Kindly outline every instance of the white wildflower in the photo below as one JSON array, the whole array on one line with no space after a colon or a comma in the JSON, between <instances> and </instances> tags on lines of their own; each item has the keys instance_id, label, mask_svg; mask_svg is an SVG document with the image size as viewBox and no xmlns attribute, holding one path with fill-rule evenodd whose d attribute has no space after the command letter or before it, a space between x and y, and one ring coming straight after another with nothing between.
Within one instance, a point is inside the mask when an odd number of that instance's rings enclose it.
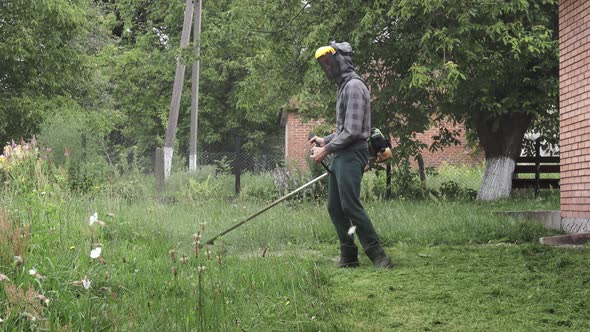
<instances>
[{"instance_id":1,"label":"white wildflower","mask_svg":"<svg viewBox=\"0 0 590 332\"><path fill-rule=\"evenodd\" d=\"M103 247L97 247L93 249L92 249L90 253L90 257L93 259L99 258L101 256L102 248Z\"/></svg>"},{"instance_id":2,"label":"white wildflower","mask_svg":"<svg viewBox=\"0 0 590 332\"><path fill-rule=\"evenodd\" d=\"M348 235L353 236L355 234L356 230L356 226L351 226L348 231Z\"/></svg>"},{"instance_id":3,"label":"white wildflower","mask_svg":"<svg viewBox=\"0 0 590 332\"><path fill-rule=\"evenodd\" d=\"M96 211L94 214L90 216L89 223L89 225L92 225L98 221L98 215Z\"/></svg>"},{"instance_id":4,"label":"white wildflower","mask_svg":"<svg viewBox=\"0 0 590 332\"><path fill-rule=\"evenodd\" d=\"M0 319L0 323L3 323L3 319L1 317Z\"/></svg>"},{"instance_id":5,"label":"white wildflower","mask_svg":"<svg viewBox=\"0 0 590 332\"><path fill-rule=\"evenodd\" d=\"M82 284L85 289L89 289L91 284L91 283L90 279L89 281L86 275L84 278L84 279L81 280Z\"/></svg>"},{"instance_id":6,"label":"white wildflower","mask_svg":"<svg viewBox=\"0 0 590 332\"><path fill-rule=\"evenodd\" d=\"M89 225L93 225L95 223L101 226L105 226L105 223L101 220L98 219L98 215L96 211L94 214L90 216L89 223Z\"/></svg>"},{"instance_id":7,"label":"white wildflower","mask_svg":"<svg viewBox=\"0 0 590 332\"><path fill-rule=\"evenodd\" d=\"M30 269L29 272L29 274L34 276L35 275L37 274L37 270L35 269Z\"/></svg>"}]
</instances>

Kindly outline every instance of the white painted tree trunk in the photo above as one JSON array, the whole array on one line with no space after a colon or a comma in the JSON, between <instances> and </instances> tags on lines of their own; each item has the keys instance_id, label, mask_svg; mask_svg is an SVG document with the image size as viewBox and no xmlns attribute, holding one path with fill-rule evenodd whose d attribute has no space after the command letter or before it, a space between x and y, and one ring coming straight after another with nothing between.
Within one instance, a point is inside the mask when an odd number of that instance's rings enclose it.
<instances>
[{"instance_id":1,"label":"white painted tree trunk","mask_svg":"<svg viewBox=\"0 0 590 332\"><path fill-rule=\"evenodd\" d=\"M196 60L192 67L191 108L191 123L190 136L189 159L189 170L193 171L197 169L197 150L198 118L199 106L198 108L199 94L200 66L200 61ZM193 31L194 53L198 58L200 54L201 22L202 0L199 0L194 3L194 18Z\"/></svg>"},{"instance_id":2,"label":"white painted tree trunk","mask_svg":"<svg viewBox=\"0 0 590 332\"><path fill-rule=\"evenodd\" d=\"M497 157L486 159L486 168L477 198L477 199L487 201L509 197L512 189L512 176L515 166L515 161L508 157Z\"/></svg>"}]
</instances>

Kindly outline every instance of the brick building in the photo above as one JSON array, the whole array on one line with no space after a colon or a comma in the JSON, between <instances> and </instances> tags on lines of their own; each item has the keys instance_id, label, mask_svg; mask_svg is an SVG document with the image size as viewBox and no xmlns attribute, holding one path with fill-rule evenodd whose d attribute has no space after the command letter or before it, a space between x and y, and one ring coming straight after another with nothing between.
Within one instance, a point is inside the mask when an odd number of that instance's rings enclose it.
<instances>
[{"instance_id":1,"label":"brick building","mask_svg":"<svg viewBox=\"0 0 590 332\"><path fill-rule=\"evenodd\" d=\"M288 165L294 166L300 169L308 169L306 157L310 155L309 154L308 136L320 122L315 120L303 122L296 110L292 110L290 111L284 111L281 120L281 124L285 129L285 159Z\"/></svg>"},{"instance_id":2,"label":"brick building","mask_svg":"<svg viewBox=\"0 0 590 332\"><path fill-rule=\"evenodd\" d=\"M285 158L288 164L292 164L303 169L307 169L307 163L306 158L309 154L308 135L319 122L315 121L303 122L296 110L292 110L283 113L282 120L282 124L285 128ZM467 146L465 137L463 136L459 137L460 145L448 147L442 151L431 153L426 149L422 151L425 167L436 167L442 164L457 165L473 165L482 163L484 159L482 152L477 154ZM438 128L433 128L421 134L417 134L417 138L429 146L432 142L432 136L438 135ZM455 126L448 126L448 130L462 129L461 125Z\"/></svg>"},{"instance_id":3,"label":"brick building","mask_svg":"<svg viewBox=\"0 0 590 332\"><path fill-rule=\"evenodd\" d=\"M561 180L560 184L562 228L569 233L590 232L590 0L560 0L559 24L560 56L560 150Z\"/></svg>"}]
</instances>

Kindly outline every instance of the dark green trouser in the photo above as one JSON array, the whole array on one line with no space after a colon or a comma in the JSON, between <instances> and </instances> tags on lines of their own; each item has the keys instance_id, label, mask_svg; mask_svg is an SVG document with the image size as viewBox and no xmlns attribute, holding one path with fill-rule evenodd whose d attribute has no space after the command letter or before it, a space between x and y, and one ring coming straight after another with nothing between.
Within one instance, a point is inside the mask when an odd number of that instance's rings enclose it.
<instances>
[{"instance_id":1,"label":"dark green trouser","mask_svg":"<svg viewBox=\"0 0 590 332\"><path fill-rule=\"evenodd\" d=\"M361 182L365 166L368 164L368 151L365 149L359 149L339 152L333 159L332 164L332 173L329 180L328 199L328 210L341 244L341 257L356 258L358 254L358 249L354 241L354 236L348 235L348 231L352 224L356 227L356 233L363 248L368 257L372 259L384 253L375 230L360 201L360 194Z\"/></svg>"}]
</instances>

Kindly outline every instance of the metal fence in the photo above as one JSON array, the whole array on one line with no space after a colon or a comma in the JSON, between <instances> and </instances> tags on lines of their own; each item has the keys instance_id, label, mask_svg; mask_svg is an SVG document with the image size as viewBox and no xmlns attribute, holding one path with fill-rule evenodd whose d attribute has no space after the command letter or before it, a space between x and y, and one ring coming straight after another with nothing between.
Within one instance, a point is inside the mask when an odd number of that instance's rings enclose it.
<instances>
[{"instance_id":1,"label":"metal fence","mask_svg":"<svg viewBox=\"0 0 590 332\"><path fill-rule=\"evenodd\" d=\"M205 151L200 154L198 160L199 165L213 165L220 169L234 173L236 169L241 169L242 172L246 171L258 174L259 173L268 172L284 165L285 161L284 155L279 153L269 154L262 154L243 152L244 151L236 152L237 151L215 152Z\"/></svg>"}]
</instances>

